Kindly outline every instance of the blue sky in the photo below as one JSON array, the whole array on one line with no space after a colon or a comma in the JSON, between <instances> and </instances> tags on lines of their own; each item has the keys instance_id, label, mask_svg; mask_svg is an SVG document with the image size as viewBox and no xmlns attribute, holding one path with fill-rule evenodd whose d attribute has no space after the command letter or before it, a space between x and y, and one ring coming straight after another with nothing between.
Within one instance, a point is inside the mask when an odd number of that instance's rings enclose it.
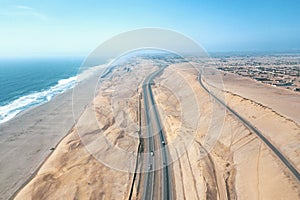
<instances>
[{"instance_id":1,"label":"blue sky","mask_svg":"<svg viewBox=\"0 0 300 200\"><path fill-rule=\"evenodd\" d=\"M120 33L134 29L148 27L155 27L171 29L191 37L209 51L261 51L274 50L281 51L300 50L300 1L282 0L265 1L259 0L244 1L230 0L226 1L210 0L181 1L177 0L127 0L88 0L84 1L40 0L0 0L0 56L25 56L86 55L105 40Z\"/></svg>"}]
</instances>

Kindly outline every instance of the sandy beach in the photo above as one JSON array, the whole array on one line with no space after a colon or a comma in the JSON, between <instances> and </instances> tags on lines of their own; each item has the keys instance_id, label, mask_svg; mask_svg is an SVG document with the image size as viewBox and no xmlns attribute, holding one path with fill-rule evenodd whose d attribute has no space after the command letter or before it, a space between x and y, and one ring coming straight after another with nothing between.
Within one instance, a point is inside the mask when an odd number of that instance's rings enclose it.
<instances>
[{"instance_id":1,"label":"sandy beach","mask_svg":"<svg viewBox=\"0 0 300 200\"><path fill-rule=\"evenodd\" d=\"M84 109L87 104L90 103L92 98L87 91L94 88L96 84L97 78L91 77L75 87L76 97L81 97L83 98L77 98L72 109L72 98L73 90L69 90L62 94L57 96L50 101L44 104L23 112L11 120L0 125L0 150L2 153L0 157L0 199L7 199L17 191L34 173L40 165L52 152L51 148L55 148L59 142L71 129L74 124L74 119L77 119ZM73 107L75 115L73 119L73 110Z\"/></svg>"}]
</instances>

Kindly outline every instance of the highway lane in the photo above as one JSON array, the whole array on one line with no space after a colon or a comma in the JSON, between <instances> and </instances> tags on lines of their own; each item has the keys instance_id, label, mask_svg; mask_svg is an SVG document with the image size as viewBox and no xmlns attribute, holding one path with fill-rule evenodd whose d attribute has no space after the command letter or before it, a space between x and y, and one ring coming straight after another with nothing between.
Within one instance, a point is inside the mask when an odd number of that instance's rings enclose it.
<instances>
[{"instance_id":1,"label":"highway lane","mask_svg":"<svg viewBox=\"0 0 300 200\"><path fill-rule=\"evenodd\" d=\"M145 148L146 149L148 150L146 156L146 170L149 170L149 172L147 172L145 177L143 199L153 199L154 188L155 176L154 171L149 167L155 168L155 162L153 158L149 152L153 151L153 153L155 148L154 145L154 141L153 134L152 136L153 131L151 126L147 126L147 135L148 136L147 141ZM147 87L148 86L144 84L143 87L143 95L145 110L145 115L146 123L147 125L150 124L150 114L148 111L150 110L148 100L147 91L146 93Z\"/></svg>"},{"instance_id":2,"label":"highway lane","mask_svg":"<svg viewBox=\"0 0 300 200\"><path fill-rule=\"evenodd\" d=\"M162 189L163 193L162 196L163 198L161 199L171 199L172 190L171 185L171 175L169 171L169 166L167 166L168 162L168 157L169 155L167 147L165 141L166 141L165 138L163 131L163 127L162 129L160 117L158 111L157 112L156 107L153 95L151 88L149 89L151 102L153 102L153 105L155 110L154 115L155 113L155 121L158 127L157 131L160 133L154 137L158 141L157 143L160 147L161 153L160 158L159 158L162 165L161 164L162 168Z\"/></svg>"},{"instance_id":3,"label":"highway lane","mask_svg":"<svg viewBox=\"0 0 300 200\"><path fill-rule=\"evenodd\" d=\"M151 170L145 174L144 189L143 195L142 199L172 199L172 179L170 175L170 169L168 165L168 159L169 153L167 147L165 144L165 139L158 111L156 107L151 86L155 77L159 75L163 71L165 67L161 67L160 69L156 71L146 78L143 84L143 97L145 110L145 114L147 129L147 134L148 138L146 144L145 149L148 149L146 158L147 168ZM152 156L149 152L155 153Z\"/></svg>"},{"instance_id":4,"label":"highway lane","mask_svg":"<svg viewBox=\"0 0 300 200\"><path fill-rule=\"evenodd\" d=\"M223 106L232 114L241 122L259 137L277 156L292 173L297 179L299 182L300 180L300 175L298 171L296 169L290 162L274 145L257 129L250 123L242 117L236 112L227 105L226 104L226 103L221 100L209 91L207 87L204 86L201 76L199 73L198 80L200 84L206 92L210 95L218 102Z\"/></svg>"}]
</instances>

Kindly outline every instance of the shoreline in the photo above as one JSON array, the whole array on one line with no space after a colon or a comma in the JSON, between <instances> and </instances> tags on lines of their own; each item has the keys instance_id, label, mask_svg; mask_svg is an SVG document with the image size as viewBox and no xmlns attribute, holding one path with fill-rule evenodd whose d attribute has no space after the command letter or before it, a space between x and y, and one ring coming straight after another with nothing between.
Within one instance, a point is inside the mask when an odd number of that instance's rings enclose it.
<instances>
[{"instance_id":1,"label":"shoreline","mask_svg":"<svg viewBox=\"0 0 300 200\"><path fill-rule=\"evenodd\" d=\"M5 153L0 156L0 199L10 199L34 177L34 175L52 153L53 152L52 148L57 146L63 138L67 136L81 113L90 102L88 91L94 87L98 80L98 75L103 72L103 68L96 73L79 82L75 87L55 96L53 99L40 105L35 106L21 112L16 116L8 121L0 124L0 151ZM74 93L78 95L73 106L73 97Z\"/></svg>"},{"instance_id":2,"label":"shoreline","mask_svg":"<svg viewBox=\"0 0 300 200\"><path fill-rule=\"evenodd\" d=\"M53 146L54 150L51 151L43 161L39 164L35 170L21 186L9 197L10 200L14 199L19 192L34 178L40 169L53 153L54 151L65 138L71 133L75 126L75 124L73 124L73 125L66 135L61 138L58 142L54 148Z\"/></svg>"},{"instance_id":3,"label":"shoreline","mask_svg":"<svg viewBox=\"0 0 300 200\"><path fill-rule=\"evenodd\" d=\"M0 127L13 120L17 119L21 117L28 112L32 111L32 110L44 105L52 101L56 98L72 90L74 90L72 89L77 86L74 86L74 87L69 89L59 94L58 94L48 101L44 102L41 103L28 108L23 110L18 113L12 118L2 123L0 123Z\"/></svg>"}]
</instances>

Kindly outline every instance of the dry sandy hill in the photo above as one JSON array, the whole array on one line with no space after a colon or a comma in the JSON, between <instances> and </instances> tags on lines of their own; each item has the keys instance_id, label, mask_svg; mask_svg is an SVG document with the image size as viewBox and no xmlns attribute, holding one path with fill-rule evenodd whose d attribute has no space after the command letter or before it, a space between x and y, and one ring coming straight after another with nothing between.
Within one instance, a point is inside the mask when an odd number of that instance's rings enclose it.
<instances>
[{"instance_id":1,"label":"dry sandy hill","mask_svg":"<svg viewBox=\"0 0 300 200\"><path fill-rule=\"evenodd\" d=\"M175 199L300 199L300 184L268 147L242 124L213 100L201 87L197 80L197 71L184 64L176 64L167 68L160 77L156 79L153 89L155 97L165 129L170 152L173 160L174 192ZM125 172L134 168L135 159L128 154L116 154L119 148L134 153L138 145L138 139L135 134L137 120L136 116L138 97L137 91L146 75L156 69L150 61L142 61L142 67L132 67L130 72L120 68L101 86L98 94L91 105L85 110L76 125L56 148L52 155L48 158L31 181L17 194L16 199L128 199L130 189L132 182L133 174ZM246 100L240 96L228 92L224 94L230 106L247 118L274 142L287 157L299 168L299 128L296 122L286 118L250 100ZM286 130L279 135L276 130ZM125 171L117 170L123 166ZM139 188L134 188L134 195Z\"/></svg>"}]
</instances>

